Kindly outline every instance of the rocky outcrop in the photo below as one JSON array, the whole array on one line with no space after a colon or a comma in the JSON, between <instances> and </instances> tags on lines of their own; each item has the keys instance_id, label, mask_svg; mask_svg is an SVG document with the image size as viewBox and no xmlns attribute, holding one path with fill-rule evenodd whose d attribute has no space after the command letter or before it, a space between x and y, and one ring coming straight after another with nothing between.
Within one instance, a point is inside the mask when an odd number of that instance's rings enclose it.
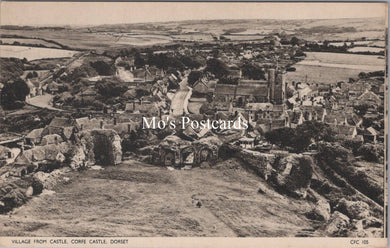
<instances>
[{"instance_id":1,"label":"rocky outcrop","mask_svg":"<svg viewBox=\"0 0 390 248\"><path fill-rule=\"evenodd\" d=\"M347 231L348 231L350 219L345 215L337 211L335 211L331 216L329 221L325 229L325 231L328 235L333 236L346 236Z\"/></svg>"},{"instance_id":2,"label":"rocky outcrop","mask_svg":"<svg viewBox=\"0 0 390 248\"><path fill-rule=\"evenodd\" d=\"M66 168L61 168L63 169L58 169L53 171L50 173L46 173L41 171L37 172L33 175L34 180L39 182L42 186L43 188L41 189L46 189L51 190L60 182L64 182L67 180L61 177L61 176Z\"/></svg>"},{"instance_id":3,"label":"rocky outcrop","mask_svg":"<svg viewBox=\"0 0 390 248\"><path fill-rule=\"evenodd\" d=\"M76 170L86 167L87 158L84 151L85 151L82 146L80 146L74 148L70 159L70 163L69 165L72 169Z\"/></svg>"},{"instance_id":4,"label":"rocky outcrop","mask_svg":"<svg viewBox=\"0 0 390 248\"><path fill-rule=\"evenodd\" d=\"M329 203L325 200L321 199L322 200L317 201L315 206L312 210L305 215L310 219L321 221L328 221L330 218L330 207Z\"/></svg>"},{"instance_id":5,"label":"rocky outcrop","mask_svg":"<svg viewBox=\"0 0 390 248\"><path fill-rule=\"evenodd\" d=\"M40 194L43 188L41 183L33 178L29 177L23 179L17 178L5 180L0 184L0 213L5 213L11 210L16 207L23 205L32 195Z\"/></svg>"},{"instance_id":6,"label":"rocky outcrop","mask_svg":"<svg viewBox=\"0 0 390 248\"><path fill-rule=\"evenodd\" d=\"M270 177L274 170L272 166L275 162L276 156L272 154L261 153L259 152L246 150L242 150L240 151L235 153L235 156L244 162L243 164L249 169L253 171L258 175L263 178L267 180Z\"/></svg>"},{"instance_id":7,"label":"rocky outcrop","mask_svg":"<svg viewBox=\"0 0 390 248\"><path fill-rule=\"evenodd\" d=\"M342 198L337 205L335 209L340 212L343 213L352 219L358 219L358 220L366 218L370 216L370 208L368 204L362 201L349 201L344 198Z\"/></svg>"},{"instance_id":8,"label":"rocky outcrop","mask_svg":"<svg viewBox=\"0 0 390 248\"><path fill-rule=\"evenodd\" d=\"M274 180L277 185L292 194L301 197L306 197L307 192L306 192L310 185L311 180L313 172L312 166L313 162L310 157L298 154L294 154L283 158L277 163L274 166L277 173Z\"/></svg>"},{"instance_id":9,"label":"rocky outcrop","mask_svg":"<svg viewBox=\"0 0 390 248\"><path fill-rule=\"evenodd\" d=\"M70 145L66 142L64 142L57 144L53 144L41 146L37 146L31 149L27 150L23 153L29 160L33 162L50 161L61 161L61 162L65 161L64 157L69 153L70 149Z\"/></svg>"}]
</instances>

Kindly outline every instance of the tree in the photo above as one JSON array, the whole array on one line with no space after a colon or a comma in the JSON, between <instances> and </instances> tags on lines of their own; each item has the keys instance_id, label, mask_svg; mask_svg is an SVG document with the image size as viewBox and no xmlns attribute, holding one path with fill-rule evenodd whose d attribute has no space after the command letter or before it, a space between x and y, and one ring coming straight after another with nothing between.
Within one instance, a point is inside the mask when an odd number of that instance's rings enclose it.
<instances>
[{"instance_id":1,"label":"tree","mask_svg":"<svg viewBox=\"0 0 390 248\"><path fill-rule=\"evenodd\" d=\"M198 61L198 59L195 55L195 58L192 58L188 56L183 56L179 58L182 63L187 67L191 69L196 68L198 68L202 66L202 63ZM203 61L202 61L203 63L205 62Z\"/></svg>"},{"instance_id":2,"label":"tree","mask_svg":"<svg viewBox=\"0 0 390 248\"><path fill-rule=\"evenodd\" d=\"M98 74L101 75L106 76L113 75L115 71L112 65L110 65L107 63L103 61L95 61L90 63L91 67L95 69Z\"/></svg>"},{"instance_id":3,"label":"tree","mask_svg":"<svg viewBox=\"0 0 390 248\"><path fill-rule=\"evenodd\" d=\"M101 80L103 81L99 81L96 83L96 87L99 93L103 96L108 98L113 97L121 96L123 93L127 91L127 87L121 83L117 81L107 80Z\"/></svg>"},{"instance_id":4,"label":"tree","mask_svg":"<svg viewBox=\"0 0 390 248\"><path fill-rule=\"evenodd\" d=\"M134 60L134 65L137 67L141 67L145 66L145 60L141 57L140 53L136 52Z\"/></svg>"},{"instance_id":5,"label":"tree","mask_svg":"<svg viewBox=\"0 0 390 248\"><path fill-rule=\"evenodd\" d=\"M294 129L286 127L278 129L276 129L265 133L265 137L269 142L277 145L283 148L287 147L291 146L290 147L294 146L293 141L293 137L295 136L295 132Z\"/></svg>"},{"instance_id":6,"label":"tree","mask_svg":"<svg viewBox=\"0 0 390 248\"><path fill-rule=\"evenodd\" d=\"M19 102L24 102L27 95L29 94L30 90L25 81L21 79L17 79L12 83L6 83L3 88L1 94L2 92L1 101L1 105L8 109L13 109L21 107L22 105L24 105Z\"/></svg>"},{"instance_id":7,"label":"tree","mask_svg":"<svg viewBox=\"0 0 390 248\"><path fill-rule=\"evenodd\" d=\"M200 71L192 71L189 73L188 80L188 84L191 86L197 81L200 79L203 73Z\"/></svg>"},{"instance_id":8,"label":"tree","mask_svg":"<svg viewBox=\"0 0 390 248\"><path fill-rule=\"evenodd\" d=\"M347 161L349 151L345 148L338 144L336 144L328 142L320 142L318 146L318 152L316 156L319 159L331 164L332 163L338 159L342 161Z\"/></svg>"},{"instance_id":9,"label":"tree","mask_svg":"<svg viewBox=\"0 0 390 248\"><path fill-rule=\"evenodd\" d=\"M326 141L328 142L333 141L334 133L330 127L330 126L324 123L319 122L315 121L305 121L305 122L297 127L296 131L299 136L304 136L315 141Z\"/></svg>"},{"instance_id":10,"label":"tree","mask_svg":"<svg viewBox=\"0 0 390 248\"><path fill-rule=\"evenodd\" d=\"M291 45L295 46L293 45L299 45L299 39L298 38L294 36L295 37L292 37L290 41Z\"/></svg>"},{"instance_id":11,"label":"tree","mask_svg":"<svg viewBox=\"0 0 390 248\"><path fill-rule=\"evenodd\" d=\"M380 161L380 157L384 156L384 154L383 149L380 149L380 147L376 145L372 144L364 144L357 150L357 154L362 156L364 160L371 162L378 162Z\"/></svg>"},{"instance_id":12,"label":"tree","mask_svg":"<svg viewBox=\"0 0 390 248\"><path fill-rule=\"evenodd\" d=\"M255 80L265 80L265 73L263 69L259 67L250 63L246 63L241 67L243 77L244 77Z\"/></svg>"},{"instance_id":13,"label":"tree","mask_svg":"<svg viewBox=\"0 0 390 248\"><path fill-rule=\"evenodd\" d=\"M205 71L211 72L213 74L218 78L226 77L228 75L229 71L229 67L223 62L218 59L213 58L207 61L207 65Z\"/></svg>"},{"instance_id":14,"label":"tree","mask_svg":"<svg viewBox=\"0 0 390 248\"><path fill-rule=\"evenodd\" d=\"M26 79L30 79L33 78L33 73L31 72L29 72L26 77Z\"/></svg>"},{"instance_id":15,"label":"tree","mask_svg":"<svg viewBox=\"0 0 390 248\"><path fill-rule=\"evenodd\" d=\"M292 147L295 151L300 152L304 151L313 141L317 142L322 141L333 141L334 134L330 127L326 124L314 121L306 121L295 129L285 127L285 128L276 129L266 133L265 136L268 141L274 144L276 144L282 147Z\"/></svg>"}]
</instances>

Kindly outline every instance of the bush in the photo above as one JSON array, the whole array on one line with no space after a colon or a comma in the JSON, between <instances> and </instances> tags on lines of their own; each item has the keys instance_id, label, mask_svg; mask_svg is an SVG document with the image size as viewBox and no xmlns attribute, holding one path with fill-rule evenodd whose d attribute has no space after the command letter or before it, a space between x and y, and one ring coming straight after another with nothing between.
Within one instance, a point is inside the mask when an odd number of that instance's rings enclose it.
<instances>
[{"instance_id":1,"label":"bush","mask_svg":"<svg viewBox=\"0 0 390 248\"><path fill-rule=\"evenodd\" d=\"M242 69L242 76L248 78L248 79L259 80L265 80L265 73L263 69L255 65L248 63L247 63L243 65L241 69Z\"/></svg>"},{"instance_id":2,"label":"bush","mask_svg":"<svg viewBox=\"0 0 390 248\"><path fill-rule=\"evenodd\" d=\"M113 97L121 96L121 95L128 90L127 86L120 82L111 80L101 80L103 81L99 81L96 83L96 87L99 93L103 96L108 98Z\"/></svg>"},{"instance_id":3,"label":"bush","mask_svg":"<svg viewBox=\"0 0 390 248\"><path fill-rule=\"evenodd\" d=\"M341 159L342 161L346 161L348 156L348 150L340 145L338 144L326 142L320 142L318 146L318 151L317 158L326 162L330 163L336 161L337 159Z\"/></svg>"},{"instance_id":4,"label":"bush","mask_svg":"<svg viewBox=\"0 0 390 248\"><path fill-rule=\"evenodd\" d=\"M216 76L217 78L221 78L225 76L229 73L229 67L223 62L217 59L214 58L207 61L207 66L205 70L206 71L210 72Z\"/></svg>"},{"instance_id":5,"label":"bush","mask_svg":"<svg viewBox=\"0 0 390 248\"><path fill-rule=\"evenodd\" d=\"M193 85L196 81L200 79L203 73L200 71L191 71L188 77L188 83L190 86L194 86Z\"/></svg>"},{"instance_id":6,"label":"bush","mask_svg":"<svg viewBox=\"0 0 390 248\"><path fill-rule=\"evenodd\" d=\"M357 151L357 155L358 155L362 156L364 160L371 162L379 162L381 157L384 155L382 146L378 145L368 144L364 144L366 145L362 145Z\"/></svg>"},{"instance_id":7,"label":"bush","mask_svg":"<svg viewBox=\"0 0 390 248\"><path fill-rule=\"evenodd\" d=\"M270 142L279 146L284 147L292 147L295 151L300 152L304 151L311 144L313 140L317 142L322 141L332 141L333 133L330 127L326 124L314 121L306 121L295 129L289 128L282 128L271 131L265 134L266 139Z\"/></svg>"},{"instance_id":8,"label":"bush","mask_svg":"<svg viewBox=\"0 0 390 248\"><path fill-rule=\"evenodd\" d=\"M361 146L363 143L362 141L358 140L345 140L342 144L342 146L348 149L351 149L354 155L357 156L358 154L358 150Z\"/></svg>"},{"instance_id":9,"label":"bush","mask_svg":"<svg viewBox=\"0 0 390 248\"><path fill-rule=\"evenodd\" d=\"M90 63L91 67L95 69L98 74L101 75L106 76L113 75L115 71L114 67L103 61L95 61L97 62L92 62Z\"/></svg>"},{"instance_id":10,"label":"bush","mask_svg":"<svg viewBox=\"0 0 390 248\"><path fill-rule=\"evenodd\" d=\"M21 107L24 106L23 102L24 102L27 95L29 94L30 90L24 80L20 79L19 79L12 83L6 83L3 88L1 92L1 105L2 105L7 109L16 109Z\"/></svg>"}]
</instances>

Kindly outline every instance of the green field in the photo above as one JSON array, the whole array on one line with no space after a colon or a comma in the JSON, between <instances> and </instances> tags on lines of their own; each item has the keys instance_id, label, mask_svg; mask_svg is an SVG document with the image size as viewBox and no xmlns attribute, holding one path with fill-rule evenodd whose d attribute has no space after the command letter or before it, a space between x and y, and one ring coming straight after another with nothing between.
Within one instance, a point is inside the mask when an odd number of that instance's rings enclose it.
<instances>
[{"instance_id":1,"label":"green field","mask_svg":"<svg viewBox=\"0 0 390 248\"><path fill-rule=\"evenodd\" d=\"M341 81L348 81L349 78L357 78L360 72L366 72L384 70L385 68L385 60L373 55L363 55L353 54L333 53L307 52L304 60L294 65L296 72L287 72L287 80L290 82L294 81L297 82L334 83Z\"/></svg>"}]
</instances>

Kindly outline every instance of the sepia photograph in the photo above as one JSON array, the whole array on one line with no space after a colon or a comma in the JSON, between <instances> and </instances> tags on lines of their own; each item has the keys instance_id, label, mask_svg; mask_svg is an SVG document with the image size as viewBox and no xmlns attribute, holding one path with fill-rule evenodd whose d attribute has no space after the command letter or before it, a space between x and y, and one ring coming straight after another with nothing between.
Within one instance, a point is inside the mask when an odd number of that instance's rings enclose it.
<instances>
[{"instance_id":1,"label":"sepia photograph","mask_svg":"<svg viewBox=\"0 0 390 248\"><path fill-rule=\"evenodd\" d=\"M2 1L0 17L0 246L15 247L93 245L129 245L133 237L220 238L228 243L231 238L281 238L305 240L330 237L349 238L344 247L385 247L387 240L387 198L388 6L387 2L157 2L38 2ZM379 238L381 245L374 246L369 238Z\"/></svg>"}]
</instances>

